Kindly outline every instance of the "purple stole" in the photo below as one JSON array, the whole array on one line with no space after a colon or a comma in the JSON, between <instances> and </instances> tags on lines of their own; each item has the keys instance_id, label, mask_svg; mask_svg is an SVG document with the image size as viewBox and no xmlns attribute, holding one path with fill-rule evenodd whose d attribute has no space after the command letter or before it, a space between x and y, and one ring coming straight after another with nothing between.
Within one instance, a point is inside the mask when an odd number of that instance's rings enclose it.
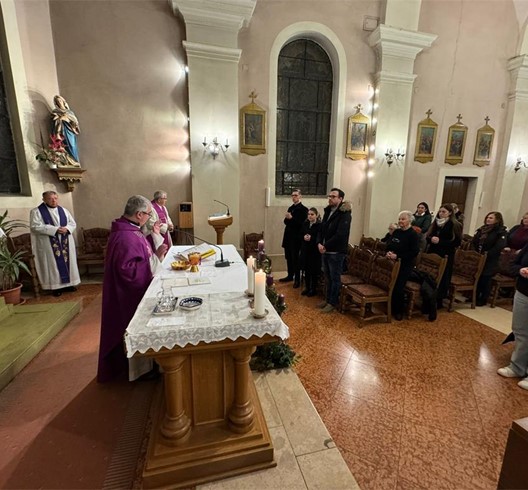
<instances>
[{"instance_id":1,"label":"purple stole","mask_svg":"<svg viewBox=\"0 0 528 490\"><path fill-rule=\"evenodd\" d=\"M165 211L165 208L159 205L154 201L151 201L152 206L155 210L159 218L160 223L164 224L168 224L168 219L167 215ZM170 233L167 229L167 232L163 235L163 243L165 243L169 248L171 244L169 241Z\"/></svg>"},{"instance_id":2,"label":"purple stole","mask_svg":"<svg viewBox=\"0 0 528 490\"><path fill-rule=\"evenodd\" d=\"M60 277L61 283L65 284L70 282L69 259L69 239L68 234L60 234L49 237L52 250ZM48 208L44 202L38 208L45 224L48 225L56 226L52 218ZM67 219L63 208L58 205L59 221L60 221L59 226L63 227L67 225Z\"/></svg>"}]
</instances>

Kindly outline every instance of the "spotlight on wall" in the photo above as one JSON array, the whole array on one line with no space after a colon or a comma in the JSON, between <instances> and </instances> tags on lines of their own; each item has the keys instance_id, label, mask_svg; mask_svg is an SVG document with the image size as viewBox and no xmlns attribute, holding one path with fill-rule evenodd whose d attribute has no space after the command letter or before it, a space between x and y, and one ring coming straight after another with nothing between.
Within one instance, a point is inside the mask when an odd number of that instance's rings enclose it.
<instances>
[{"instance_id":1,"label":"spotlight on wall","mask_svg":"<svg viewBox=\"0 0 528 490\"><path fill-rule=\"evenodd\" d=\"M219 154L221 150L224 153L226 153L229 147L229 140L226 138L224 146L218 141L216 136L212 141L208 143L205 136L202 143L204 147L204 151L208 151L215 160Z\"/></svg>"},{"instance_id":2,"label":"spotlight on wall","mask_svg":"<svg viewBox=\"0 0 528 490\"><path fill-rule=\"evenodd\" d=\"M390 166L395 161L401 161L404 159L405 155L405 150L398 149L396 153L391 149L393 148L389 148L388 150L387 148L385 155L385 159L386 163Z\"/></svg>"},{"instance_id":3,"label":"spotlight on wall","mask_svg":"<svg viewBox=\"0 0 528 490\"><path fill-rule=\"evenodd\" d=\"M513 171L518 172L521 168L522 165L524 168L528 168L528 165L520 158L522 157L518 157Z\"/></svg>"}]
</instances>

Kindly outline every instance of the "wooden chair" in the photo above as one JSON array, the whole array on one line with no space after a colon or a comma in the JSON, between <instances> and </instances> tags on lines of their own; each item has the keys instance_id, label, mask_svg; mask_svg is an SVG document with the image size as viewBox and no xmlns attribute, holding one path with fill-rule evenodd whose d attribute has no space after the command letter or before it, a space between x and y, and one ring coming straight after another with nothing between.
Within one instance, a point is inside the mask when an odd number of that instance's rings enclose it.
<instances>
[{"instance_id":1,"label":"wooden chair","mask_svg":"<svg viewBox=\"0 0 528 490\"><path fill-rule=\"evenodd\" d=\"M386 243L381 241L382 240L377 240L375 244L375 249L374 247L375 252L379 254L379 255L383 255L386 253L387 249L387 245Z\"/></svg>"},{"instance_id":2,"label":"wooden chair","mask_svg":"<svg viewBox=\"0 0 528 490\"><path fill-rule=\"evenodd\" d=\"M480 254L474 251L458 249L455 254L453 270L448 294L449 302L448 311L453 311L453 305L456 293L461 292L466 293L471 293L471 308L475 310L476 304L476 296L477 284L484 266L486 258L486 254Z\"/></svg>"},{"instance_id":3,"label":"wooden chair","mask_svg":"<svg viewBox=\"0 0 528 490\"><path fill-rule=\"evenodd\" d=\"M367 248L373 251L375 251L378 240L377 238L370 237L366 237L362 234L359 245L360 248Z\"/></svg>"},{"instance_id":4,"label":"wooden chair","mask_svg":"<svg viewBox=\"0 0 528 490\"><path fill-rule=\"evenodd\" d=\"M14 252L18 250L23 250L26 252L22 257L23 262L26 264L32 275L28 275L26 271L21 271L20 278L23 285L28 285L31 287L36 298L40 298L41 287L36 270L35 263L35 258L32 251L31 242L31 237L30 233L27 233L8 238L8 246L11 252Z\"/></svg>"},{"instance_id":5,"label":"wooden chair","mask_svg":"<svg viewBox=\"0 0 528 490\"><path fill-rule=\"evenodd\" d=\"M372 251L366 248L352 247L350 261L348 271L346 274L341 275L341 288L339 302L339 307L340 311L345 311L347 304L347 300L348 296L344 293L344 289L352 285L366 283L369 281L371 272L372 264L376 256Z\"/></svg>"},{"instance_id":6,"label":"wooden chair","mask_svg":"<svg viewBox=\"0 0 528 490\"><path fill-rule=\"evenodd\" d=\"M81 228L81 233L82 241L80 251L77 256L77 262L79 266L84 265L88 276L90 272L88 267L95 265L100 266L104 266L104 261L110 230L105 228L97 228L85 229Z\"/></svg>"},{"instance_id":7,"label":"wooden chair","mask_svg":"<svg viewBox=\"0 0 528 490\"><path fill-rule=\"evenodd\" d=\"M243 239L244 261L251 256L256 256L258 252L258 242L264 239L264 233L263 231L260 233L243 233Z\"/></svg>"},{"instance_id":8,"label":"wooden chair","mask_svg":"<svg viewBox=\"0 0 528 490\"><path fill-rule=\"evenodd\" d=\"M468 234L464 234L462 237L460 248L463 250L472 250L472 242L473 236L472 236Z\"/></svg>"},{"instance_id":9,"label":"wooden chair","mask_svg":"<svg viewBox=\"0 0 528 490\"><path fill-rule=\"evenodd\" d=\"M368 284L359 284L348 286L343 291L360 310L360 327L364 321L380 318L385 318L389 324L392 320L392 294L400 268L400 260L395 261L381 256L377 256L373 264ZM371 306L378 303L386 303L386 314L382 313L374 313Z\"/></svg>"},{"instance_id":10,"label":"wooden chair","mask_svg":"<svg viewBox=\"0 0 528 490\"><path fill-rule=\"evenodd\" d=\"M423 253L423 252L418 255L416 264L416 268L419 272L429 274L435 282L437 288L444 274L447 263L447 257L441 257L435 254ZM421 286L418 282L407 281L405 285L405 291L408 296L407 317L411 319L416 299L420 294Z\"/></svg>"},{"instance_id":11,"label":"wooden chair","mask_svg":"<svg viewBox=\"0 0 528 490\"><path fill-rule=\"evenodd\" d=\"M511 251L509 252L503 252L500 257L499 262L499 271L493 276L491 284L490 301L490 305L493 309L499 301L499 292L501 288L515 291L516 277L511 274L511 268L516 257L516 251ZM511 297L506 300L512 301Z\"/></svg>"}]
</instances>

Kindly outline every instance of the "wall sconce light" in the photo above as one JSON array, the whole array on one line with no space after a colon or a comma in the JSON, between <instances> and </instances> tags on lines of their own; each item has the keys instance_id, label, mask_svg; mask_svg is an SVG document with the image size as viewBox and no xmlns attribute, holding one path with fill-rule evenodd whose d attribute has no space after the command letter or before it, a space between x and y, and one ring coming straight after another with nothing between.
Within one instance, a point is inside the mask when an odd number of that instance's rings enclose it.
<instances>
[{"instance_id":1,"label":"wall sconce light","mask_svg":"<svg viewBox=\"0 0 528 490\"><path fill-rule=\"evenodd\" d=\"M401 161L404 159L405 155L404 150L402 150L398 149L396 153L390 148L386 150L385 156L386 162L389 166L390 167L393 162L396 161Z\"/></svg>"},{"instance_id":2,"label":"wall sconce light","mask_svg":"<svg viewBox=\"0 0 528 490\"><path fill-rule=\"evenodd\" d=\"M212 142L207 143L206 137L205 136L202 143L204 147L204 151L208 151L212 155L213 159L216 159L220 152L226 153L229 147L229 140L226 138L224 146L217 141L217 137L214 138Z\"/></svg>"},{"instance_id":3,"label":"wall sconce light","mask_svg":"<svg viewBox=\"0 0 528 490\"><path fill-rule=\"evenodd\" d=\"M521 166L525 167L523 168L528 168L528 165L520 158L522 157L518 157L516 163L515 168L514 166L514 171L517 172L520 170Z\"/></svg>"}]
</instances>

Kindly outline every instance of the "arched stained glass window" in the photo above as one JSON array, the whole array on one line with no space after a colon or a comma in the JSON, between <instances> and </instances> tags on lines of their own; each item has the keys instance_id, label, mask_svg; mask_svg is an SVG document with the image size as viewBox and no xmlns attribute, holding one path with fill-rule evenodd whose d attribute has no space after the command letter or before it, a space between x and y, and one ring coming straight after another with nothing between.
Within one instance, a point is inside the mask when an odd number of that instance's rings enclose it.
<instances>
[{"instance_id":1,"label":"arched stained glass window","mask_svg":"<svg viewBox=\"0 0 528 490\"><path fill-rule=\"evenodd\" d=\"M329 57L320 45L310 39L299 39L286 44L281 50L278 61L277 130L276 173L276 195L289 195L294 188L300 188L304 195L326 195L327 189L330 126L331 122L333 80L333 71Z\"/></svg>"}]
</instances>

